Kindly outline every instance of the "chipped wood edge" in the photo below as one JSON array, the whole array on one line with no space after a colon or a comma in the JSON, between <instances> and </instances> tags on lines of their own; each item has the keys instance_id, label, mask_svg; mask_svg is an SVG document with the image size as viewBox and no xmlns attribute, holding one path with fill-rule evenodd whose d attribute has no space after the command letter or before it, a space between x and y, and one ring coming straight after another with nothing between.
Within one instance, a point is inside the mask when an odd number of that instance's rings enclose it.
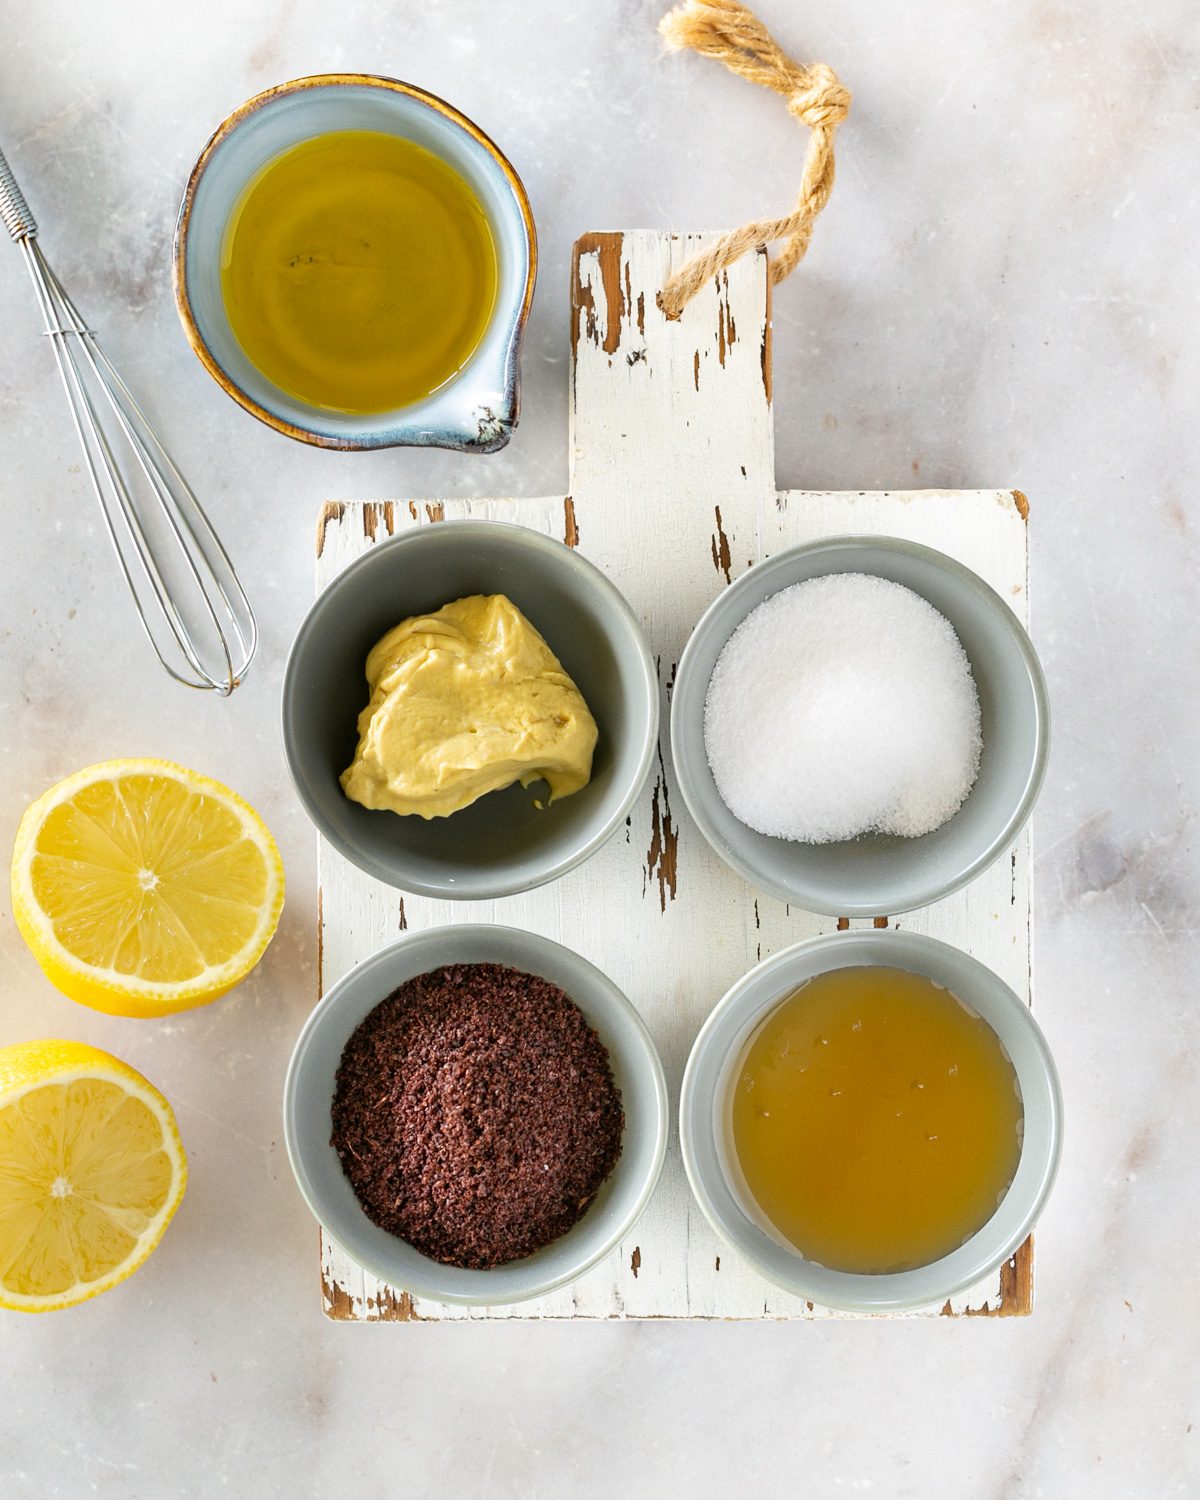
<instances>
[{"instance_id":1,"label":"chipped wood edge","mask_svg":"<svg viewBox=\"0 0 1200 1500\"><path fill-rule=\"evenodd\" d=\"M979 1308L967 1307L956 1310L948 1300L941 1310L941 1316L950 1318L999 1317L1028 1317L1033 1311L1033 1279L1034 1271L1033 1238L1032 1233L1018 1248L1014 1255L1000 1267L1000 1286L999 1299L994 1307L987 1300Z\"/></svg>"},{"instance_id":2,"label":"chipped wood edge","mask_svg":"<svg viewBox=\"0 0 1200 1500\"><path fill-rule=\"evenodd\" d=\"M415 1310L411 1293L398 1291L381 1285L379 1296L363 1299L354 1297L323 1270L322 1277L323 1311L329 1321L355 1325L366 1323L400 1323L433 1321L424 1318ZM365 1301L366 1312L358 1312L359 1304Z\"/></svg>"},{"instance_id":3,"label":"chipped wood edge","mask_svg":"<svg viewBox=\"0 0 1200 1500\"><path fill-rule=\"evenodd\" d=\"M573 370L577 364L581 336L593 344L612 360L620 347L622 326L626 315L635 322L639 335L645 336L646 300L644 291L638 291L635 307L628 263L623 278L621 272L622 255L627 235L626 231L593 231L578 237L572 249L570 344ZM768 409L773 405L773 365L772 289L769 275L765 280L765 315L760 347L761 378ZM727 351L737 338L728 300L728 267L714 276L718 294L725 294L718 308L717 348L719 365L725 366ZM582 274L583 263L588 256L595 257L600 279L600 290L605 306L604 335L599 338L599 311L593 286ZM660 294L656 299L661 316L669 322L678 322L684 313L669 313L662 308ZM631 366L645 358L645 351L635 349L626 354L626 363ZM700 243L704 236L671 234L664 237L675 243L687 239ZM701 371L699 350L694 356L693 377L698 391ZM766 263L766 248L761 246L755 253Z\"/></svg>"},{"instance_id":4,"label":"chipped wood edge","mask_svg":"<svg viewBox=\"0 0 1200 1500\"><path fill-rule=\"evenodd\" d=\"M620 342L621 316L628 310L632 293L629 287L622 288L620 270L624 235L618 231L589 232L577 239L573 248L573 308L585 312L587 337L594 340L597 332L597 313L594 293L589 285L584 283L579 272L581 258L589 253L596 256L600 272L602 289L608 312L604 338L600 345L606 354L615 354ZM572 320L571 332L572 354L576 354L580 332L580 321L578 317ZM644 323L644 300L638 314Z\"/></svg>"},{"instance_id":5,"label":"chipped wood edge","mask_svg":"<svg viewBox=\"0 0 1200 1500\"><path fill-rule=\"evenodd\" d=\"M344 502L327 502L321 507L318 517L316 535L316 555L318 559L323 555L326 539L327 528L330 522L339 522L344 514L345 506Z\"/></svg>"},{"instance_id":6,"label":"chipped wood edge","mask_svg":"<svg viewBox=\"0 0 1200 1500\"><path fill-rule=\"evenodd\" d=\"M324 553L329 525L338 524L344 519L348 506L360 511L364 537L373 542L383 535L392 536L396 533L397 506L405 503L411 519L418 520L421 507L430 523L445 519L445 502L440 500L421 502L413 500L402 502L388 501L330 501L323 504L318 515L316 534L316 558L320 559ZM568 528L578 537L572 503L569 497L566 502ZM568 541L568 545L576 545L573 541Z\"/></svg>"},{"instance_id":7,"label":"chipped wood edge","mask_svg":"<svg viewBox=\"0 0 1200 1500\"><path fill-rule=\"evenodd\" d=\"M357 1298L329 1275L323 1265L321 1276L324 1315L331 1321L349 1324L443 1322L424 1317L415 1309L412 1294L380 1285L379 1296ZM1031 1235L1001 1268L1000 1299L994 1307L988 1300L978 1307L955 1308L947 1300L939 1316L952 1319L1025 1317L1031 1315L1033 1303L1033 1256ZM798 1319L788 1314L730 1316L693 1314L689 1316L640 1314L632 1318L615 1311L604 1317L569 1315L539 1317L538 1322L608 1322L617 1321L722 1322L729 1323L762 1322L794 1323ZM893 1313L863 1314L855 1321L895 1321ZM641 1258L640 1247L634 1246L630 1264L636 1277ZM462 1326L471 1326L472 1319L455 1320Z\"/></svg>"}]
</instances>

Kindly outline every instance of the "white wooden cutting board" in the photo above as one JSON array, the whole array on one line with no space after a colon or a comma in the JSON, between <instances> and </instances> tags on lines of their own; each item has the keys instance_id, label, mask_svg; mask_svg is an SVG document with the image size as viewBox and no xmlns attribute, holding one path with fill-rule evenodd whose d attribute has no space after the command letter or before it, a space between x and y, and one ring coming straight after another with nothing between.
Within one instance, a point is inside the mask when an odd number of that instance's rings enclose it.
<instances>
[{"instance_id":1,"label":"white wooden cutting board","mask_svg":"<svg viewBox=\"0 0 1200 1500\"><path fill-rule=\"evenodd\" d=\"M641 621L658 662L663 694L663 736L657 765L624 831L585 865L541 890L497 901L447 902L402 895L360 873L322 842L320 853L320 984L328 988L358 961L409 931L452 922L494 921L533 929L576 949L607 973L641 1010L660 1049L674 1103L689 1047L709 1010L737 977L776 949L848 922L817 917L756 893L716 858L688 818L676 786L665 734L675 667L691 628L718 591L755 562L790 545L837 533L885 533L924 542L956 557L987 580L1027 620L1027 505L1019 491L844 493L776 492L774 472L769 296L764 255L746 257L695 298L677 321L666 320L655 300L664 279L703 242L700 237L643 232L587 235L575 247L571 308L571 493L543 499L415 500L328 504L319 519L317 586L395 531L461 516L515 520L577 547L619 584ZM377 1282L323 1236L321 1269L325 1313L336 1319L373 1321L646 1317L779 1318L837 1316L773 1288L720 1244L690 1197L672 1119L672 1145L658 1190L626 1243L575 1284L536 1302L489 1308L446 1308ZM949 941L985 962L1025 999L1030 997L1030 845L1027 831L1012 851L963 892L893 924ZM1032 1247L1028 1241L996 1277L928 1313L1026 1313L1032 1300Z\"/></svg>"}]
</instances>

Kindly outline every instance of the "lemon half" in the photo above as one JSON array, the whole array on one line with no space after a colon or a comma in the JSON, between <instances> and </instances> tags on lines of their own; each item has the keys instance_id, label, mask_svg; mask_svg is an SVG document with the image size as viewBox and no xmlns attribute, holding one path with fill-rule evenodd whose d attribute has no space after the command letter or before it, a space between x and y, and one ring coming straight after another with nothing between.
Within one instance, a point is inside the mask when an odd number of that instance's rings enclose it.
<instances>
[{"instance_id":1,"label":"lemon half","mask_svg":"<svg viewBox=\"0 0 1200 1500\"><path fill-rule=\"evenodd\" d=\"M184 1194L187 1176L186 1159L172 1110L164 1097L133 1068L104 1052L81 1043L54 1040L28 1042L0 1049L0 1307L32 1312L67 1308L112 1288L139 1267L156 1247Z\"/></svg>"},{"instance_id":2,"label":"lemon half","mask_svg":"<svg viewBox=\"0 0 1200 1500\"><path fill-rule=\"evenodd\" d=\"M242 798L220 783L167 761L113 760L86 768L50 788L26 810L16 834L11 877L12 904L17 925L45 974L66 996L96 1009L125 1016L154 1016L194 1007L216 999L241 980L260 959L276 929L284 895L283 869L276 843L260 817Z\"/></svg>"}]
</instances>

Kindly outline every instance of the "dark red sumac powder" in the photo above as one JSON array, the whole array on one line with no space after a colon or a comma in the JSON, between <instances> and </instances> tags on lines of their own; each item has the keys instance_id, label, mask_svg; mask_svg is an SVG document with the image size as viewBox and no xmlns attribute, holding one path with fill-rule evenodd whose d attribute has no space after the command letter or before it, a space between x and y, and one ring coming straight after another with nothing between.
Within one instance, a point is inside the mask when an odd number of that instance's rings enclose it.
<instances>
[{"instance_id":1,"label":"dark red sumac powder","mask_svg":"<svg viewBox=\"0 0 1200 1500\"><path fill-rule=\"evenodd\" d=\"M527 1256L565 1233L582 1215L619 1157L624 1116L605 1047L568 995L546 980L496 964L463 964L437 969L405 983L364 1018L345 1046L335 1081L332 1142L363 1209L374 1222L439 1262L466 1268L487 1268Z\"/></svg>"}]
</instances>

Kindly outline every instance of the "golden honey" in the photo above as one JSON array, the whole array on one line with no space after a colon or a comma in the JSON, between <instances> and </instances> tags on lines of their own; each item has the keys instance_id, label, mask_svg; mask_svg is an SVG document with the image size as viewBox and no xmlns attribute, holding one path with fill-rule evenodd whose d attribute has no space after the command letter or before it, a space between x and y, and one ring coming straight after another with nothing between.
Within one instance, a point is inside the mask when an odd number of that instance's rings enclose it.
<instances>
[{"instance_id":1,"label":"golden honey","mask_svg":"<svg viewBox=\"0 0 1200 1500\"><path fill-rule=\"evenodd\" d=\"M489 223L472 189L451 166L415 143L381 132L343 130L304 141L269 161L248 185L230 216L222 252L222 295L231 327L247 357L273 384L311 406L361 414L392 410L428 397L455 376L476 350L490 320L497 292L497 257Z\"/></svg>"},{"instance_id":2,"label":"golden honey","mask_svg":"<svg viewBox=\"0 0 1200 1500\"><path fill-rule=\"evenodd\" d=\"M736 1072L731 1104L733 1151L746 1191L775 1230L807 1258L835 1270L864 1273L897 1272L929 1263L954 1250L988 1221L1014 1177L1020 1154L1023 1113L1014 1069L993 1029L946 990L922 976L884 966L835 969L814 978L781 1002L752 1036Z\"/></svg>"}]
</instances>

